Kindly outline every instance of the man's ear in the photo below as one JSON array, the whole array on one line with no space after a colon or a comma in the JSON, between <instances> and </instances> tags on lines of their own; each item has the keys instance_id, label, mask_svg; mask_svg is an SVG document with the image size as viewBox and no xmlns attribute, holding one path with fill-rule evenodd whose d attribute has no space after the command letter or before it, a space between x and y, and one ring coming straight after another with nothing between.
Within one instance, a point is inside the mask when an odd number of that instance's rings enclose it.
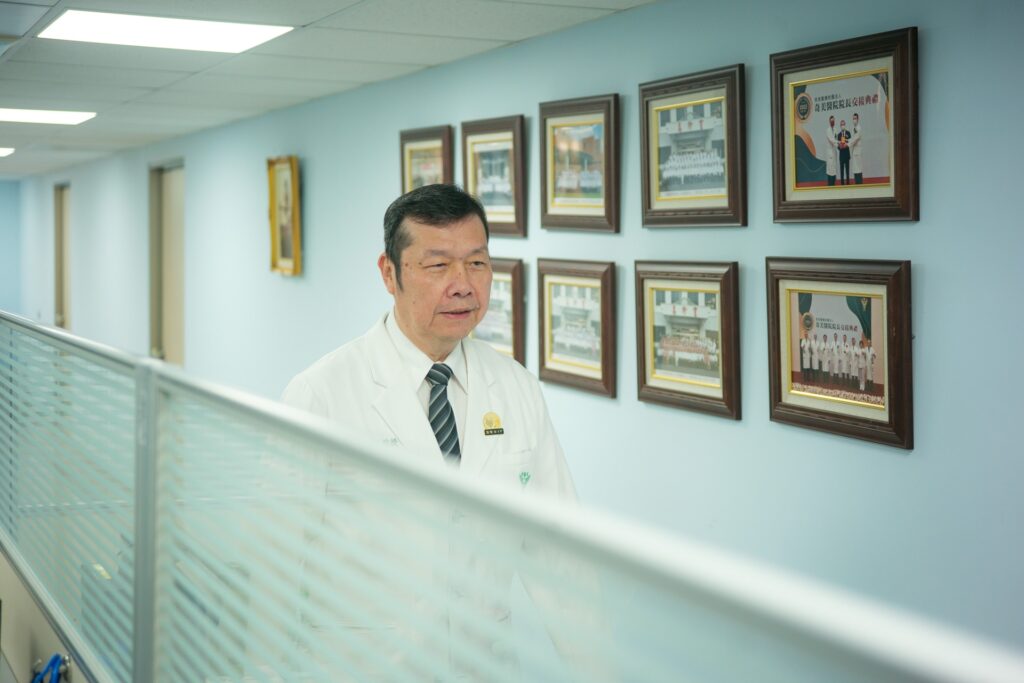
<instances>
[{"instance_id":1,"label":"man's ear","mask_svg":"<svg viewBox=\"0 0 1024 683\"><path fill-rule=\"evenodd\" d=\"M381 253L378 259L378 267L381 273L382 278L386 288L389 293L394 296L397 288L397 283L394 264L391 262L386 253Z\"/></svg>"}]
</instances>

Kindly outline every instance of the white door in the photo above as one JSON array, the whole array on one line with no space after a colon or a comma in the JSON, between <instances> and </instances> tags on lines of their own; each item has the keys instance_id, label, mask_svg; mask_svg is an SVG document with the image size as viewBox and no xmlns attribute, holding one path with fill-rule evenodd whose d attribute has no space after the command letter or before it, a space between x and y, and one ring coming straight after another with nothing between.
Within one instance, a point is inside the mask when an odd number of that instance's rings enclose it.
<instances>
[{"instance_id":1,"label":"white door","mask_svg":"<svg viewBox=\"0 0 1024 683\"><path fill-rule=\"evenodd\" d=\"M70 330L70 274L69 270L70 214L70 185L55 185L54 198L55 232L55 270L55 296L54 319L55 325Z\"/></svg>"},{"instance_id":2,"label":"white door","mask_svg":"<svg viewBox=\"0 0 1024 683\"><path fill-rule=\"evenodd\" d=\"M154 170L151 185L152 192L154 228L151 233L152 247L155 251L150 260L154 271L152 276L151 319L152 354L174 364L183 365L185 356L184 329L184 167Z\"/></svg>"}]
</instances>

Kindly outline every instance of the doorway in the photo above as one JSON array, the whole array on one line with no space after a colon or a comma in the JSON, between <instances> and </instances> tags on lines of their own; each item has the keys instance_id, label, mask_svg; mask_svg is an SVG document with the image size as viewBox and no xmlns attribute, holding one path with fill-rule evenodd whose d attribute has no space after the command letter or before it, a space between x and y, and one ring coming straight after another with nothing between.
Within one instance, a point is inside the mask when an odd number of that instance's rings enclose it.
<instances>
[{"instance_id":1,"label":"doorway","mask_svg":"<svg viewBox=\"0 0 1024 683\"><path fill-rule=\"evenodd\" d=\"M185 356L184 219L184 166L179 164L150 169L150 347L152 356L180 366L184 365Z\"/></svg>"},{"instance_id":2,"label":"doorway","mask_svg":"<svg viewBox=\"0 0 1024 683\"><path fill-rule=\"evenodd\" d=\"M70 185L65 183L54 186L54 213L55 219L54 246L55 266L54 271L55 277L54 324L59 327L70 330L70 260L69 256L70 230Z\"/></svg>"}]
</instances>

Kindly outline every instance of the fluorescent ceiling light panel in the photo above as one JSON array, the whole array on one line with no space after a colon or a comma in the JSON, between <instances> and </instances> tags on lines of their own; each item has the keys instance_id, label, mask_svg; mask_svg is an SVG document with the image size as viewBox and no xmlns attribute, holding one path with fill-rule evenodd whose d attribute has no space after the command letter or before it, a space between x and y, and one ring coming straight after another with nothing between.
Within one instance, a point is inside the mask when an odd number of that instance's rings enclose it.
<instances>
[{"instance_id":1,"label":"fluorescent ceiling light panel","mask_svg":"<svg viewBox=\"0 0 1024 683\"><path fill-rule=\"evenodd\" d=\"M6 109L0 108L0 121L6 122L27 123L57 124L62 125L77 125L96 116L95 112L60 111L50 110Z\"/></svg>"},{"instance_id":2,"label":"fluorescent ceiling light panel","mask_svg":"<svg viewBox=\"0 0 1024 683\"><path fill-rule=\"evenodd\" d=\"M168 18L74 10L67 10L38 36L42 38L134 46L231 53L239 53L293 30L293 27Z\"/></svg>"},{"instance_id":3,"label":"fluorescent ceiling light panel","mask_svg":"<svg viewBox=\"0 0 1024 683\"><path fill-rule=\"evenodd\" d=\"M6 148L0 147L0 157L5 157L10 155L16 150L13 148Z\"/></svg>"}]
</instances>

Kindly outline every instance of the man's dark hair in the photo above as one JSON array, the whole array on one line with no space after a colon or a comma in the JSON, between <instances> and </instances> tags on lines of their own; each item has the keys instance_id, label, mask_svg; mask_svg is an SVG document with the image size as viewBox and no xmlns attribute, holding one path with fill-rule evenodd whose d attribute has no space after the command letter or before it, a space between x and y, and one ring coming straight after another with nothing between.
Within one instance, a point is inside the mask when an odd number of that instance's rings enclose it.
<instances>
[{"instance_id":1,"label":"man's dark hair","mask_svg":"<svg viewBox=\"0 0 1024 683\"><path fill-rule=\"evenodd\" d=\"M471 215L475 215L480 219L485 231L485 237L489 240L489 228L484 209L479 201L460 187L449 184L432 184L417 188L399 197L387 209L384 218L384 231L385 253L394 266L397 285L401 288L401 254L412 240L404 225L405 218L409 218L419 223L437 227L443 227L459 221Z\"/></svg>"}]
</instances>

